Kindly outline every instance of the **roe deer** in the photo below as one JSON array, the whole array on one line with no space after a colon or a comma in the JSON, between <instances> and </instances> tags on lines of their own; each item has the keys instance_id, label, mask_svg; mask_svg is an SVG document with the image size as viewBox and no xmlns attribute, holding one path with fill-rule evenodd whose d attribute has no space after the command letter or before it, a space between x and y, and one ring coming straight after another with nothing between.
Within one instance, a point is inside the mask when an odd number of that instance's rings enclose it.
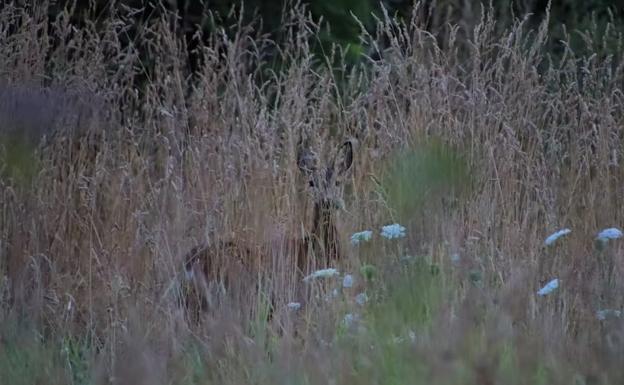
<instances>
[{"instance_id":1,"label":"roe deer","mask_svg":"<svg viewBox=\"0 0 624 385\"><path fill-rule=\"evenodd\" d=\"M211 244L203 244L195 247L184 257L186 281L191 282L200 308L211 307L215 286L228 293L230 299L236 290L243 298L250 299L250 289L257 287L262 272L273 273L269 276L275 276L275 260L280 261L278 265L288 264L287 270L295 272L295 292L297 297L302 296L300 286L303 278L313 270L329 267L340 261L343 255L339 234L336 225L336 212L344 207L342 183L350 171L353 161L353 143L350 139L339 146L331 160L323 168L319 164L319 160L315 152L300 145L297 154L297 164L305 179L308 191L313 203L313 219L311 228L304 236L295 238L283 237L274 243L251 244L229 240L221 240ZM275 295L271 295L271 301L274 306ZM253 286L249 286L249 282L253 282Z\"/></svg>"}]
</instances>

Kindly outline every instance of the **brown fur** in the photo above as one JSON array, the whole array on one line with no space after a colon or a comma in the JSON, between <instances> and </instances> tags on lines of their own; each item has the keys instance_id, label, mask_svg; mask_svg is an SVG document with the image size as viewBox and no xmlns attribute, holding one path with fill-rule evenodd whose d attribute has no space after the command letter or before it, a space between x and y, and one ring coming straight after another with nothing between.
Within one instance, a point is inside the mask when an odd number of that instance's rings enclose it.
<instances>
[{"instance_id":1,"label":"brown fur","mask_svg":"<svg viewBox=\"0 0 624 385\"><path fill-rule=\"evenodd\" d=\"M291 258L289 262L296 271L296 283L300 281L313 270L334 266L339 263L343 256L339 234L336 225L336 213L342 206L342 182L349 171L353 162L353 141L347 141L338 148L333 159L324 167L319 167L317 155L311 150L300 145L297 157L298 167L304 176L313 202L313 222L308 234L299 238L280 237L272 243L260 244L250 244L240 241L220 240L212 244L202 244L191 249L184 258L186 278L193 283L194 292L202 308L210 307L214 301L215 286L228 292L228 298L249 296L250 291L249 282L253 283L254 289L259 284L257 279L270 262L285 256ZM301 301L305 302L303 288L299 287L295 291L295 296Z\"/></svg>"}]
</instances>

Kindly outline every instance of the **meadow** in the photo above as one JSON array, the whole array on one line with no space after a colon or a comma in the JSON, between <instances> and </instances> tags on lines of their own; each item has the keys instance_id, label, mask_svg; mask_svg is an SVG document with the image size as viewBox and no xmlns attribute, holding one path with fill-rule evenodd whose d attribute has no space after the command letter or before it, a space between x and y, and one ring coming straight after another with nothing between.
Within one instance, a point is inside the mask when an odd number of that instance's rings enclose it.
<instances>
[{"instance_id":1,"label":"meadow","mask_svg":"<svg viewBox=\"0 0 624 385\"><path fill-rule=\"evenodd\" d=\"M621 38L612 27L579 32L586 47L577 53L568 45L557 57L547 51L548 21L531 30L522 17L509 27L498 25L486 8L474 29L448 24L438 35L427 31L418 11L411 20L397 20L389 15L377 19L376 36L362 31L360 61L347 60L354 52L340 47L320 53L315 44L320 29L301 7L286 12L282 42L276 43L244 23L224 27L193 47L193 73L186 44L172 24L170 13L137 26L130 10L76 23L69 10L52 19L43 9L12 4L0 8L0 384L622 384L624 257L620 230L624 223L624 61ZM325 164L346 139L353 142L353 164L340 190L342 204L336 212L341 257L331 269L296 283L285 252L269 248L275 236L300 238L311 231L313 198L298 166L298 148L303 140ZM195 245L225 239L266 246L281 259L259 270L252 285L240 277L244 295L197 310L184 268L185 256ZM309 298L302 307L296 304L294 285L305 285Z\"/></svg>"}]
</instances>

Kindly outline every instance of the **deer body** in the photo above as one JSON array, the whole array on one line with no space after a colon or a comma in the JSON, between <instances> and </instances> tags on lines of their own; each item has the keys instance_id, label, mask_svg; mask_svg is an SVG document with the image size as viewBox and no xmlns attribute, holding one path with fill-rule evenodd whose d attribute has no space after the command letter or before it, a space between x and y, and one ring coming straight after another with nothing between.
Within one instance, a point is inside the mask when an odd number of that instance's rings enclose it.
<instances>
[{"instance_id":1,"label":"deer body","mask_svg":"<svg viewBox=\"0 0 624 385\"><path fill-rule=\"evenodd\" d=\"M295 290L295 296L302 297L301 280L312 271L336 265L342 258L341 243L336 224L336 213L343 207L341 182L350 170L353 160L353 144L349 140L340 146L333 159L324 167L319 167L319 161L315 153L308 149L299 149L297 157L297 164L305 178L313 204L312 225L308 233L300 237L279 236L271 242L256 244L234 240L220 240L212 244L206 244L195 247L185 257L185 274L188 281L192 282L196 292L201 292L201 308L210 307L212 303L211 287L218 286L230 296L238 294L249 298L250 289L257 288L258 278L264 273L273 273L272 266L283 265L286 258L286 269L294 273L294 279L298 286Z\"/></svg>"}]
</instances>

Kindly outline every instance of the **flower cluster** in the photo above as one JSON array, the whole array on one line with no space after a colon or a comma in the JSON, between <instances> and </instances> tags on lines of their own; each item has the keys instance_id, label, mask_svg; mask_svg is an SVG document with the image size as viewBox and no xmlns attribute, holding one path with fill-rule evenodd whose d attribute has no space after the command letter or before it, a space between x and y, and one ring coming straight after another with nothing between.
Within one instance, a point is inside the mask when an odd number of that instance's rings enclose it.
<instances>
[{"instance_id":1,"label":"flower cluster","mask_svg":"<svg viewBox=\"0 0 624 385\"><path fill-rule=\"evenodd\" d=\"M597 240L605 243L611 240L622 238L624 234L620 229L613 227L604 229L597 234L596 239ZM545 239L544 243L547 247L551 245L560 238L567 235L571 233L571 229L565 228L551 234Z\"/></svg>"},{"instance_id":2,"label":"flower cluster","mask_svg":"<svg viewBox=\"0 0 624 385\"><path fill-rule=\"evenodd\" d=\"M405 237L405 233L406 229L404 226L395 223L395 224L384 226L382 228L381 234L384 238L391 239L400 238Z\"/></svg>"},{"instance_id":3,"label":"flower cluster","mask_svg":"<svg viewBox=\"0 0 624 385\"><path fill-rule=\"evenodd\" d=\"M295 311L300 309L301 307L301 303L297 302L291 302L287 304L287 308L290 310Z\"/></svg>"},{"instance_id":4,"label":"flower cluster","mask_svg":"<svg viewBox=\"0 0 624 385\"><path fill-rule=\"evenodd\" d=\"M373 232L369 230L359 232L355 233L351 236L351 244L353 245L357 245L363 242L367 242L371 240Z\"/></svg>"},{"instance_id":5,"label":"flower cluster","mask_svg":"<svg viewBox=\"0 0 624 385\"><path fill-rule=\"evenodd\" d=\"M558 231L552 234L545 239L544 243L547 247L548 246L552 244L558 239L570 233L571 233L571 229L565 228L563 229Z\"/></svg>"},{"instance_id":6,"label":"flower cluster","mask_svg":"<svg viewBox=\"0 0 624 385\"><path fill-rule=\"evenodd\" d=\"M537 292L538 295L543 296L547 295L555 291L559 286L559 281L558 279L554 279L549 282Z\"/></svg>"},{"instance_id":7,"label":"flower cluster","mask_svg":"<svg viewBox=\"0 0 624 385\"><path fill-rule=\"evenodd\" d=\"M597 240L605 242L609 240L618 239L622 237L623 235L622 231L617 228L609 228L602 230L597 236Z\"/></svg>"},{"instance_id":8,"label":"flower cluster","mask_svg":"<svg viewBox=\"0 0 624 385\"><path fill-rule=\"evenodd\" d=\"M620 310L608 309L603 309L596 312L596 318L601 321L603 321L607 319L608 318L620 318L621 316L621 312Z\"/></svg>"},{"instance_id":9,"label":"flower cluster","mask_svg":"<svg viewBox=\"0 0 624 385\"><path fill-rule=\"evenodd\" d=\"M339 275L339 273L337 269L333 268L326 268L328 269L323 269L315 271L309 275L304 278L305 282L309 281L313 279L324 278L328 278Z\"/></svg>"},{"instance_id":10,"label":"flower cluster","mask_svg":"<svg viewBox=\"0 0 624 385\"><path fill-rule=\"evenodd\" d=\"M380 234L383 237L387 239L393 239L402 238L406 236L406 228L399 224L395 223L390 225L382 226ZM354 233L351 237L351 245L358 245L361 243L367 242L371 240L373 235L373 230L365 230L358 232Z\"/></svg>"}]
</instances>

